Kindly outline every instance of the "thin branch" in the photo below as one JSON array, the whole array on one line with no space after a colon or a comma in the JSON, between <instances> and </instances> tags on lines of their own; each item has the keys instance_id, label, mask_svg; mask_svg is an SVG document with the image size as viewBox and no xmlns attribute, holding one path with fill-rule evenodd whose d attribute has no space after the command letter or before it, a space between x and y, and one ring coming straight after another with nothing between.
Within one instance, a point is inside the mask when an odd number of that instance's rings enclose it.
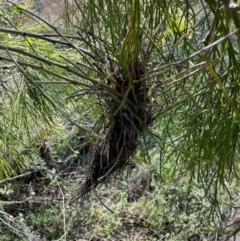
<instances>
[{"instance_id":1,"label":"thin branch","mask_svg":"<svg viewBox=\"0 0 240 241\"><path fill-rule=\"evenodd\" d=\"M0 32L4 33L13 34L19 35L25 37L29 37L33 38L40 39L44 40L53 44L59 44L63 45L68 46L70 47L71 45L67 42L62 41L53 39L46 37L46 35L44 34L35 34L23 31L10 29L4 28L0 28Z\"/></svg>"},{"instance_id":2,"label":"thin branch","mask_svg":"<svg viewBox=\"0 0 240 241\"><path fill-rule=\"evenodd\" d=\"M82 126L72 120L64 111L57 103L44 92L42 88L39 87L29 76L24 70L13 58L8 48L4 49L6 50L9 56L15 64L19 71L19 72L23 74L27 80L35 86L41 94L45 97L48 102L52 104L52 106L58 110L69 122L75 125L85 132L86 132L94 136L95 137L102 139L102 137L101 137L95 133L93 133L93 131Z\"/></svg>"},{"instance_id":3,"label":"thin branch","mask_svg":"<svg viewBox=\"0 0 240 241\"><path fill-rule=\"evenodd\" d=\"M19 65L24 66L30 67L34 69L38 69L39 70L47 73L57 77L65 80L69 82L65 82L67 83L78 85L90 88L91 86L78 80L75 80L64 75L56 73L56 72L51 71L47 69L42 65L38 65L22 61L16 60L15 60ZM0 60L11 62L12 62L12 59L6 57L0 56ZM0 67L2 68L6 68L15 67L15 64L13 65ZM47 83L42 81L41 81L41 83ZM59 83L61 82L57 82L55 83ZM53 83L52 81L51 83Z\"/></svg>"},{"instance_id":4,"label":"thin branch","mask_svg":"<svg viewBox=\"0 0 240 241\"><path fill-rule=\"evenodd\" d=\"M100 87L104 89L109 93L116 94L116 92L114 89L107 85L102 82L92 78L87 75L80 74L80 73L72 69L70 66L61 64L58 62L52 61L43 57L34 55L34 54L29 53L23 49L5 46L4 45L0 45L0 49L6 50L19 53L25 56L27 56L42 62L51 66L52 65L58 67L59 67L68 71L75 74L76 75L90 81L91 82L95 85L97 85L102 86ZM74 84L79 84L76 80L76 83Z\"/></svg>"},{"instance_id":5,"label":"thin branch","mask_svg":"<svg viewBox=\"0 0 240 241\"><path fill-rule=\"evenodd\" d=\"M1 181L0 180L0 184L2 184L6 182L13 181L13 180L27 176L31 174L31 172L29 172L15 176L11 178L7 178Z\"/></svg>"},{"instance_id":6,"label":"thin branch","mask_svg":"<svg viewBox=\"0 0 240 241\"><path fill-rule=\"evenodd\" d=\"M58 31L57 27L54 26L39 16L35 14L32 12L20 7L17 5L11 2L15 6L20 10L24 12L28 15L32 16L40 20L52 29L61 37L69 44L69 46L76 50L85 60L86 61L90 64L88 59L86 58L85 53L86 55L85 49L83 52L82 48L77 47L77 46L68 40L69 39L65 37L67 36L65 36L59 31ZM95 56L93 55L90 57L95 58Z\"/></svg>"},{"instance_id":7,"label":"thin branch","mask_svg":"<svg viewBox=\"0 0 240 241\"><path fill-rule=\"evenodd\" d=\"M160 64L152 71L152 73L158 71L162 69L165 69L174 66L178 66L182 67L181 65L183 64L194 57L200 54L205 52L211 48L219 44L233 35L239 32L239 30L237 29L232 32L216 41L209 45L204 47L200 50L194 53L186 58L182 60L164 65ZM149 77L151 77L151 78L158 75L159 74L155 74Z\"/></svg>"}]
</instances>

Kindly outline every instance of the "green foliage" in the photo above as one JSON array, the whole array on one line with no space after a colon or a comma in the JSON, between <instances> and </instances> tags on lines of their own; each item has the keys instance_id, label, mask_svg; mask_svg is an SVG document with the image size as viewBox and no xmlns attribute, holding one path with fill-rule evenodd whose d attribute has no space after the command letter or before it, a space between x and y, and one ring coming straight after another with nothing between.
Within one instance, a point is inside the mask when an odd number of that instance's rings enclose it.
<instances>
[{"instance_id":1,"label":"green foliage","mask_svg":"<svg viewBox=\"0 0 240 241\"><path fill-rule=\"evenodd\" d=\"M153 199L144 199L137 203L132 209L133 216L130 219L138 218L143 224L145 226L161 239L168 238L168 240L187 240L194 236L199 240L202 232L206 238L205 240L210 240L206 237L210 238L215 229L211 226L206 217L209 213L210 204L206 199L204 194L205 193L195 187L189 188L187 183L176 182L172 182L157 188L153 193Z\"/></svg>"},{"instance_id":2,"label":"green foliage","mask_svg":"<svg viewBox=\"0 0 240 241\"><path fill-rule=\"evenodd\" d=\"M0 8L1 21L6 28L1 30L0 63L1 72L0 99L1 111L0 124L0 180L16 175L38 161L38 157L24 155L25 150L36 153L36 146L44 139L60 140L66 143L67 134L66 121L80 129L88 142L94 145L103 138L102 131L107 124L106 108L111 104L99 98L99 92L114 99L117 94L109 80L114 80L116 73L121 72L130 79L129 65L139 60L143 71L140 82L146 81L148 91L147 96L153 108L152 114L155 121L152 126L141 139L139 149L135 159L140 163L159 160L150 167L154 185L153 197L144 197L129 209L131 216L126 218L128 223L146 228L156 240L167 236L172 240L185 240L192 235L206 234L207 239L214 230L205 218L208 214L209 204L205 197L209 197L211 205L221 206L221 198L218 194L226 190L230 192L229 183L237 181L239 169L238 159L240 155L239 136L240 109L239 102L239 34L235 30L239 25L239 13L222 1L223 5L218 5L217 1L201 1L197 5L190 1L139 1L95 0L83 1L65 1L65 17L70 35L64 34L44 19L28 12L22 5L13 5L8 9ZM92 231L99 237L111 237L113 230L122 228L124 222L122 218L121 208L128 205L123 194L117 193L118 201L115 215L109 215L101 209L90 215L85 209L84 218L90 217L99 220L94 229L82 229L89 238ZM60 238L56 234L62 229L56 214L56 209L50 208L41 213L28 215L28 221L37 229L42 226L44 236L48 239ZM30 15L36 19L35 23L21 25L18 19ZM90 129L86 116L96 122L95 129ZM123 107L128 95L123 95L118 111ZM152 153L148 151L148 142L153 142L155 146ZM1 194L8 195L7 191L12 189L0 186ZM203 188L205 192L189 184L195 182ZM75 225L67 213L70 228ZM129 84L126 94L134 89ZM51 222L57 224L52 226L43 226ZM61 148L60 144L56 142L55 148ZM185 177L180 182L175 178ZM75 30L70 28L76 24ZM156 158L155 153L161 153ZM185 231L184 226L190 227ZM73 215L80 215L77 211Z\"/></svg>"},{"instance_id":3,"label":"green foliage","mask_svg":"<svg viewBox=\"0 0 240 241\"><path fill-rule=\"evenodd\" d=\"M127 194L124 187L123 191L117 190L113 187L107 190L105 188L98 191L99 197L104 204L109 208L115 212L113 214L108 211L94 198L85 207L81 212L81 225L77 228L82 232L83 238L88 239L94 237L102 240L106 239L113 240L133 240L139 231L141 234L139 238L146 240L158 240L166 238L169 240L189 240L193 239L202 240L210 240L217 231L217 219L214 224L209 221L207 217L211 214L210 204L205 195L203 190L193 186L189 186L187 179L181 182L177 179L171 181L165 184L161 184L157 181L158 173L151 172L154 178L150 184L154 190L150 193L146 192L136 201L132 203L127 202ZM139 179L146 178L150 173L146 171L137 177ZM71 220L74 220L74 217L79 215L77 209ZM107 195L110 189L111 195ZM134 185L131 181L130 185Z\"/></svg>"},{"instance_id":4,"label":"green foliage","mask_svg":"<svg viewBox=\"0 0 240 241\"><path fill-rule=\"evenodd\" d=\"M30 184L29 186L43 196L32 197L34 201L24 202L20 205L9 202L0 202L2 206L0 213L0 219L3 211L14 212L15 218L15 222L22 220L17 227L25 232L21 235L14 234L12 229L3 229L2 233L6 241L14 237L17 240L30 240L23 237L37 236L41 236L40 240L74 240L80 237L87 240L91 238L95 238L101 240L125 240L134 241L137 237L141 240L158 240L163 239L172 240L210 240L217 233L222 234L225 228L221 227L222 217L212 216L210 192L206 197L204 190L200 187L191 184L187 175L183 179L181 174L175 173L174 179L172 176L173 170L170 165L163 168L161 174L159 171L159 157L155 155L155 161L149 166L140 166L134 170L126 181L116 181L110 185L101 187L97 189L98 196L93 195L88 199L83 208L80 208L78 203L74 203L67 199L67 196L72 196L76 189L76 183L69 180L58 181L54 174L46 176L50 179L50 185L43 187L43 183L39 180L37 184ZM229 215L226 206L228 204L235 205L226 192L221 192L221 198L218 205L221 215ZM16 182L16 187L13 185L6 185L6 190L12 190L21 188L21 183ZM0 193L6 198L13 199L12 195L16 195L16 190L12 193ZM228 188L234 192L237 192L237 182ZM56 195L57 199L50 200L52 195ZM115 212L112 213L104 207L102 203L109 209ZM135 200L128 199L134 194Z\"/></svg>"},{"instance_id":5,"label":"green foliage","mask_svg":"<svg viewBox=\"0 0 240 241\"><path fill-rule=\"evenodd\" d=\"M59 236L62 231L62 220L59 216L57 209L51 208L48 209L42 211L44 212L42 212L34 214L32 213L28 215L27 214L26 220L33 228L35 230L39 230L44 238L45 237L46 240L51 240L61 237Z\"/></svg>"}]
</instances>

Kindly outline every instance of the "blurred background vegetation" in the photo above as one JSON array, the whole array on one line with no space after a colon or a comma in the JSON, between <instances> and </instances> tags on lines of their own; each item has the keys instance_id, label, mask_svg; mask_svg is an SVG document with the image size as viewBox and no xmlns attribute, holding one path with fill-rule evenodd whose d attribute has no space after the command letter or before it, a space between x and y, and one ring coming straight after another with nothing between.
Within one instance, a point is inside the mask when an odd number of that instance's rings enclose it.
<instances>
[{"instance_id":1,"label":"blurred background vegetation","mask_svg":"<svg viewBox=\"0 0 240 241\"><path fill-rule=\"evenodd\" d=\"M152 0L80 0L42 1L0 1L0 107L0 230L1 240L182 240L240 240L239 231L239 126L240 119L239 96L239 38L240 16L238 3L228 1ZM114 145L116 152L123 150L124 154L119 153L115 159L116 165L102 162L103 155L95 156ZM130 120L130 129L124 124L115 132L116 115L119 120ZM92 181L92 192L86 194L82 188L88 179ZM124 142L119 138L133 131L137 136ZM94 166L99 166L98 183L93 183ZM126 160L120 159L129 151ZM83 207L81 194L85 194ZM139 105L142 114L139 118ZM113 145L109 140L117 141Z\"/></svg>"}]
</instances>

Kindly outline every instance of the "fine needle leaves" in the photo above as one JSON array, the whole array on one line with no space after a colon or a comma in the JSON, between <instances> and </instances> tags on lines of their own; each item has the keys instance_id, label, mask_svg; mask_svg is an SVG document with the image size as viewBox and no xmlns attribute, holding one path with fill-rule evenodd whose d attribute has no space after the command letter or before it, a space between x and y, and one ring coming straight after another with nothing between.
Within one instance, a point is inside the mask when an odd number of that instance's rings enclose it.
<instances>
[{"instance_id":1,"label":"fine needle leaves","mask_svg":"<svg viewBox=\"0 0 240 241\"><path fill-rule=\"evenodd\" d=\"M54 121L49 114L52 109L55 114L63 116L78 126L86 135L92 145L88 157L89 165L85 181L76 196L82 197L98 185L105 182L112 176L125 168L139 147L139 140L147 135L156 142L161 153L160 167L170 160L174 162L175 170L199 181L215 202L219 187L227 188L227 182L237 176L239 151L239 87L239 29L235 17L238 16L237 7L227 6L225 1L200 1L197 5L190 1L160 1L138 0L132 1L102 0L97 3L93 0L83 1L74 0L71 4L66 0L66 23L68 35L64 29L59 29L39 16L13 3L22 13L45 26L43 33L30 32L24 29L24 25L14 30L8 26L0 29L1 34L4 38L4 44L0 45L0 59L5 67L10 62L21 79L23 85L15 84L12 93L8 95L10 99L17 95L25 95L25 108L28 104L43 105L47 108L36 109L36 114L41 109L41 116L48 116L47 120ZM92 130L73 121L69 113L69 104L78 105L83 109L82 113L86 113L90 110L82 106L83 101L91 110L98 106L100 112ZM5 136L2 141L11 144L12 135ZM2 79L2 88L9 88ZM15 42L8 37L21 38ZM48 50L40 49L41 45L47 46ZM12 128L17 128L12 120ZM30 91L23 92L30 86ZM10 117L5 116L5 121Z\"/></svg>"}]
</instances>

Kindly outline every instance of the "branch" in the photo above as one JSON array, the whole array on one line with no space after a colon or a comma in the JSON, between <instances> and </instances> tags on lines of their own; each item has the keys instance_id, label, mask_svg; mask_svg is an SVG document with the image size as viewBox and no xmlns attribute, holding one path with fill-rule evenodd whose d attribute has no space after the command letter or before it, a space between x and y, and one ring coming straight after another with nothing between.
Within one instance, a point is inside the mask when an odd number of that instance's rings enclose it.
<instances>
[{"instance_id":1,"label":"branch","mask_svg":"<svg viewBox=\"0 0 240 241\"><path fill-rule=\"evenodd\" d=\"M35 34L23 31L10 29L4 28L0 28L0 32L5 33L7 33L19 35L25 37L30 37L44 40L48 42L50 42L54 44L58 44L65 45L71 47L71 45L67 42L62 41L58 40L52 39L43 34Z\"/></svg>"},{"instance_id":2,"label":"branch","mask_svg":"<svg viewBox=\"0 0 240 241\"><path fill-rule=\"evenodd\" d=\"M25 37L30 37L44 40L53 44L60 44L64 46L71 47L73 47L72 46L71 42L62 41L50 38L51 37L57 37L62 38L62 36L61 35L39 34L35 34L23 31L10 29L4 28L0 28L0 32L5 33L7 33L19 35ZM77 49L88 56L92 58L95 58L94 54L90 51L80 47L77 47ZM67 40L68 38L77 39L83 41L83 40L78 37L70 36L64 36Z\"/></svg>"},{"instance_id":3,"label":"branch","mask_svg":"<svg viewBox=\"0 0 240 241\"><path fill-rule=\"evenodd\" d=\"M92 78L87 75L82 74L76 71L70 67L70 66L58 63L59 62L52 61L43 57L32 54L22 49L18 48L10 47L2 45L0 45L0 49L5 50L12 52L16 52L22 54L23 56L27 56L42 62L48 65L53 66L51 65L56 66L62 69L64 69L82 78L91 82L92 84L102 86L100 87L104 89L109 93L116 94L116 92L114 89L100 81ZM82 84L82 82L75 81L74 85L75 84ZM14 61L11 62L15 62L15 59Z\"/></svg>"},{"instance_id":4,"label":"branch","mask_svg":"<svg viewBox=\"0 0 240 241\"><path fill-rule=\"evenodd\" d=\"M75 80L71 78L67 77L66 76L66 75L59 74L55 72L51 71L47 69L42 65L39 65L26 62L17 60L15 60L19 65L24 66L30 67L34 69L38 69L39 70L47 73L57 77L65 80L69 82L65 82L65 84L74 84L90 88L91 86L84 83L78 80ZM12 59L6 57L0 56L0 60L11 62L13 62ZM14 66L15 67L14 63L13 65L0 67L1 68L9 68ZM58 82L54 82L58 84L61 82L56 81ZM40 83L44 83L46 82L42 82ZM53 83L52 81L51 83Z\"/></svg>"},{"instance_id":5,"label":"branch","mask_svg":"<svg viewBox=\"0 0 240 241\"><path fill-rule=\"evenodd\" d=\"M89 61L86 57L85 54L86 54L85 49L83 52L83 49L78 47L73 43L69 41L67 37L63 35L60 31L58 31L57 27L54 26L39 16L35 14L32 12L20 7L14 3L10 1L9 2L11 3L18 9L22 11L26 14L40 20L53 30L69 44L69 46L76 50L84 59L89 65L91 65ZM92 57L94 59L95 59L95 55L94 56L93 54L88 56ZM90 51L86 51L88 52L89 55L90 53Z\"/></svg>"},{"instance_id":6,"label":"branch","mask_svg":"<svg viewBox=\"0 0 240 241\"><path fill-rule=\"evenodd\" d=\"M95 137L102 139L102 138L91 130L85 127L80 125L72 120L67 114L52 98L47 95L39 85L35 83L35 82L26 72L16 61L12 56L10 51L9 52L8 48L5 49L7 53L12 60L12 61L18 69L21 74L32 84L36 87L36 88L47 101L63 116L71 123L75 125L81 130Z\"/></svg>"}]
</instances>

